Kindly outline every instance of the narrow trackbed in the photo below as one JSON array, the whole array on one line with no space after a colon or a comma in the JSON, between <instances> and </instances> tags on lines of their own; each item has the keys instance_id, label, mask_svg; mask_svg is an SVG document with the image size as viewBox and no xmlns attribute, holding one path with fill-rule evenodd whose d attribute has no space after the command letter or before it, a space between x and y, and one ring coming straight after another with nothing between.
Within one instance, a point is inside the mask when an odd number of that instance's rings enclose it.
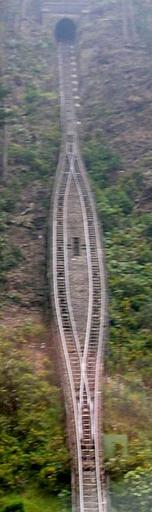
<instances>
[{"instance_id":1,"label":"narrow trackbed","mask_svg":"<svg viewBox=\"0 0 152 512\"><path fill-rule=\"evenodd\" d=\"M73 511L78 512L107 512L106 490L103 467L101 439L101 406L100 385L106 317L106 298L105 279L103 261L103 252L101 246L95 209L85 170L81 158L78 143L77 129L79 123L76 112L80 107L76 59L74 46L67 43L58 44L62 127L63 133L63 148L57 173L54 193L53 212L53 238L52 242L53 250L53 299L64 359L66 366L65 379L72 405L74 428L74 444L78 462L76 480L75 502L73 504ZM73 287L80 288L80 301L85 285L87 290L86 321L85 333L82 337L81 323L75 311L80 304L75 302ZM81 227L81 239L80 255L73 254L70 226L71 218L74 219L74 233L79 216ZM77 205L77 217L74 217L76 207L70 203L71 192L74 191L74 201ZM82 288L84 262L87 269L85 281ZM70 268L74 268L77 278L75 283ZM78 237L73 239L78 241Z\"/></svg>"},{"instance_id":2,"label":"narrow trackbed","mask_svg":"<svg viewBox=\"0 0 152 512\"><path fill-rule=\"evenodd\" d=\"M124 43L127 44L133 44L137 42L138 37L136 24L135 17L134 7L133 2L132 0L128 0L128 2L125 1L127 0L121 0L122 21L123 29L123 35Z\"/></svg>"}]
</instances>

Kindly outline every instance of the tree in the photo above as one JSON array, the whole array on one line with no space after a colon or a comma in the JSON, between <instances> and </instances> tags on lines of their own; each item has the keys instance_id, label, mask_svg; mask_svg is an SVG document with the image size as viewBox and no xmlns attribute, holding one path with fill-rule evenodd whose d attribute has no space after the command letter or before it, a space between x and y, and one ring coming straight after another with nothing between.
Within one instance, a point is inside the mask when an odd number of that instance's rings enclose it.
<instances>
[{"instance_id":1,"label":"tree","mask_svg":"<svg viewBox=\"0 0 152 512\"><path fill-rule=\"evenodd\" d=\"M65 443L62 415L62 411L60 403L59 393L56 387L52 386L48 381L49 377L44 369L36 373L27 359L27 353L23 347L26 343L26 338L16 334L16 338L8 339L2 332L0 340L0 447L1 456L0 481L1 488L8 490L19 487L23 487L32 478L36 479L38 484L53 492L59 492L68 480L69 470L69 458Z\"/></svg>"}]
</instances>

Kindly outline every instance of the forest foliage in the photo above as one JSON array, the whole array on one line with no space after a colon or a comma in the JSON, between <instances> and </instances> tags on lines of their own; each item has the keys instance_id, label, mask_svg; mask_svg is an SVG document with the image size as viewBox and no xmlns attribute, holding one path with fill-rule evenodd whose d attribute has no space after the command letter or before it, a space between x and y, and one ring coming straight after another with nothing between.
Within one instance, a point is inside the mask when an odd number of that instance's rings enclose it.
<instances>
[{"instance_id":1,"label":"forest foliage","mask_svg":"<svg viewBox=\"0 0 152 512\"><path fill-rule=\"evenodd\" d=\"M88 86L84 100L84 122L83 155L96 200L99 218L103 230L109 301L109 338L106 350L105 415L104 427L106 434L118 434L115 452L105 459L106 469L113 482L112 493L115 509L127 511L132 510L146 512L150 510L151 496L152 439L150 417L151 413L152 359L152 345L151 330L152 308L151 284L152 280L151 256L152 216L150 208L150 190L149 171L151 167L151 151L145 150L140 162L140 151L136 168L132 166L129 146L134 134L130 131L134 118L141 129L142 144L145 149L148 138L143 114L148 105L151 76L148 67L147 90L139 72L151 49L151 8L148 1L135 0L134 4L138 30L142 43L146 46L135 70L135 48L128 48L123 52L124 70L112 64L119 55L118 49L109 57L110 47L102 40L102 54L96 60L95 35L98 39L99 19L96 24L96 34L91 20L87 31L87 24L79 43L84 54L84 74L81 78L82 89ZM7 176L2 176L0 187L0 273L1 313L3 317L3 307L24 306L23 290L19 291L19 282L13 282L13 292L10 288L10 274L16 275L21 268L25 277L26 269L26 255L17 238L10 236L14 226L19 231L24 227L34 254L36 237L46 235L46 226L49 207L49 199L58 157L60 141L59 120L59 100L57 90L56 55L51 26L44 34L32 19L36 3L31 1L31 32L20 30L18 0L8 1L2 4L2 73L0 122L1 134L7 125L9 135ZM65 487L69 488L70 475L69 470L70 462L66 445L65 426L59 390L55 387L50 376L50 367L47 360L42 368L36 370L26 352L30 345L30 338L25 328L8 333L5 329L0 332L0 454L1 458L0 481L2 494L24 490L29 483L36 480L39 487L50 493L58 493ZM116 132L126 130L124 140L128 161L127 166L122 155L122 144L117 143L117 150L112 149L114 137L114 119L116 123ZM124 457L119 440L119 434L128 437L128 452ZM133 96L127 96L126 81L134 75L135 86L132 80ZM94 66L90 64L89 79L84 79L92 45ZM29 215L23 212L31 208L36 209L34 219L24 222ZM113 6L115 11L116 2L102 1L102 7ZM100 69L102 70L103 90L105 77L105 94L102 98ZM108 96L108 106L104 100L112 85L112 94ZM136 89L138 82L142 89L142 99ZM42 209L44 214L40 220L36 212ZM118 76L115 84L111 84L117 70ZM101 95L96 98L96 85ZM108 30L108 42L113 40ZM120 26L116 34L121 37ZM22 289L26 287L22 276ZM104 130L100 122L104 120ZM91 82L93 73L94 88ZM86 43L89 36L89 48ZM119 104L118 97L123 98ZM90 100L92 93L95 99Z\"/></svg>"},{"instance_id":2,"label":"forest foliage","mask_svg":"<svg viewBox=\"0 0 152 512\"><path fill-rule=\"evenodd\" d=\"M151 387L151 341L152 296L151 292L152 274L151 264L152 248L151 242L152 226L152 213L142 208L142 196L146 185L144 173L140 169L129 174L122 171L120 157L104 146L97 140L89 140L85 146L84 155L87 167L91 177L96 195L98 212L103 228L105 244L105 257L108 275L110 337L108 350L109 354L109 363L111 370L122 374L126 371L137 370L144 383Z\"/></svg>"},{"instance_id":3,"label":"forest foliage","mask_svg":"<svg viewBox=\"0 0 152 512\"><path fill-rule=\"evenodd\" d=\"M30 347L34 335L39 332L38 326L25 325L8 334L6 330L2 329L0 335L0 453L1 457L0 478L0 488L7 492L14 489L23 490L28 483L37 481L39 487L43 488L47 491L57 494L69 482L69 457L65 442L64 423L64 418L59 389L52 384L52 372L49 360L41 354L41 358L43 358L43 365L39 364L39 368L35 368Z\"/></svg>"},{"instance_id":4,"label":"forest foliage","mask_svg":"<svg viewBox=\"0 0 152 512\"><path fill-rule=\"evenodd\" d=\"M105 452L105 466L112 482L110 486L112 507L116 510L134 511L147 512L151 504L151 487L152 449L151 422L152 412L151 408L152 344L151 330L152 306L152 270L151 266L152 252L151 236L152 232L152 213L145 199L147 183L145 174L142 168L126 173L120 156L110 149L102 142L98 136L86 139L84 149L84 159L89 172L96 199L99 218L103 229L105 257L107 275L109 306L109 333L108 346L106 350L106 371L109 376L105 382L104 405L104 431L111 436L117 434L114 451L107 457ZM124 446L121 442L121 436L126 434L128 441L128 452L124 455Z\"/></svg>"}]
</instances>

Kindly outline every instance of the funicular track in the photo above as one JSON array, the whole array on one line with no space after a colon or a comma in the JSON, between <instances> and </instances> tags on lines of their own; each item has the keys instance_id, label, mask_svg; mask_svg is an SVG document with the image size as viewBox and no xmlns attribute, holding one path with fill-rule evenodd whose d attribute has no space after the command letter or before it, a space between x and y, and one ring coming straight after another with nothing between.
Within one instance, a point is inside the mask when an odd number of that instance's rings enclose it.
<instances>
[{"instance_id":1,"label":"funicular track","mask_svg":"<svg viewBox=\"0 0 152 512\"><path fill-rule=\"evenodd\" d=\"M105 275L103 261L103 252L101 246L97 219L93 200L85 170L80 154L77 135L77 124L74 97L77 88L76 69L74 59L74 47L67 43L60 43L58 46L59 62L61 109L61 115L63 135L62 149L55 182L53 202L53 234L52 238L53 256L52 274L53 288L53 300L65 368L64 382L69 394L69 400L71 404L70 412L74 428L74 448L77 461L77 469L75 497L73 501L73 512L107 512L106 488L104 475L101 439L101 395L100 391L101 371L106 321L106 298ZM73 182L78 196L82 216L88 272L88 307L86 327L83 346L80 339L72 303L69 276L68 221L68 201L72 182Z\"/></svg>"},{"instance_id":2,"label":"funicular track","mask_svg":"<svg viewBox=\"0 0 152 512\"><path fill-rule=\"evenodd\" d=\"M127 0L121 0L121 7L120 12L122 12L122 16L123 34L123 39L125 44L134 44L137 42L138 38L137 30L136 25L136 21L134 9L134 5L132 0L128 0L128 2L125 1Z\"/></svg>"}]
</instances>

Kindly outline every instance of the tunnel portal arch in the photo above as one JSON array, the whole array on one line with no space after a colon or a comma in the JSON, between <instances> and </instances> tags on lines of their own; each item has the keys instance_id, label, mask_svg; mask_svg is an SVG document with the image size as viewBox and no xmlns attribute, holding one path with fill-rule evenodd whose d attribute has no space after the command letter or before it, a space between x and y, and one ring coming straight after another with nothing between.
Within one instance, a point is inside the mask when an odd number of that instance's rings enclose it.
<instances>
[{"instance_id":1,"label":"tunnel portal arch","mask_svg":"<svg viewBox=\"0 0 152 512\"><path fill-rule=\"evenodd\" d=\"M65 17L58 21L55 28L55 37L57 42L69 42L73 43L75 41L76 35L76 23L70 18Z\"/></svg>"}]
</instances>

